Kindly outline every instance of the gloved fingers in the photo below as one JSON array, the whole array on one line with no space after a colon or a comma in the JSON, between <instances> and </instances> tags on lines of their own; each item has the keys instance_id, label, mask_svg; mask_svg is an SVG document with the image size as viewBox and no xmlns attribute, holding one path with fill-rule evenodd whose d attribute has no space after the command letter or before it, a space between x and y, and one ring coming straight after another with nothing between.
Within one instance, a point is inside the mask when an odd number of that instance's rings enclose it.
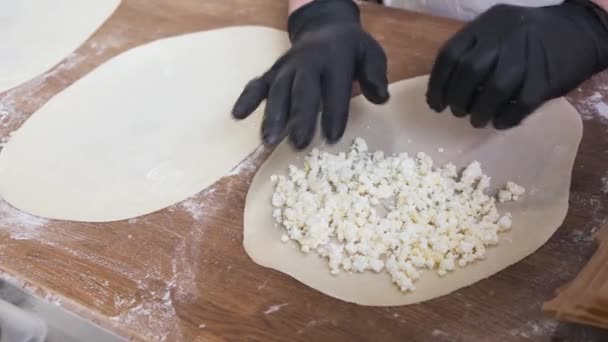
<instances>
[{"instance_id":1,"label":"gloved fingers","mask_svg":"<svg viewBox=\"0 0 608 342\"><path fill-rule=\"evenodd\" d=\"M354 72L354 61L342 61L340 65L334 65L327 67L321 77L322 115L322 128L323 134L327 141L331 143L337 142L342 136L346 127L348 117Z\"/></svg>"},{"instance_id":2,"label":"gloved fingers","mask_svg":"<svg viewBox=\"0 0 608 342\"><path fill-rule=\"evenodd\" d=\"M468 114L466 110L456 106L450 106L450 111L454 116L459 117L463 117L467 115Z\"/></svg>"},{"instance_id":3,"label":"gloved fingers","mask_svg":"<svg viewBox=\"0 0 608 342\"><path fill-rule=\"evenodd\" d=\"M449 82L451 77L463 54L473 48L476 42L474 36L468 33L466 28L458 33L445 44L441 49L434 63L429 81L426 97L429 107L437 112L442 112L448 105L446 95Z\"/></svg>"},{"instance_id":4,"label":"gloved fingers","mask_svg":"<svg viewBox=\"0 0 608 342\"><path fill-rule=\"evenodd\" d=\"M449 104L453 114L460 117L468 114L481 85L487 80L497 62L498 50L495 44L483 44L479 43L474 48L463 55L454 72L449 82L447 94L447 103Z\"/></svg>"},{"instance_id":5,"label":"gloved fingers","mask_svg":"<svg viewBox=\"0 0 608 342\"><path fill-rule=\"evenodd\" d=\"M549 87L549 79L545 63L546 52L542 42L531 33L528 37L526 49L527 51L527 66L526 74L518 94L493 120L494 127L498 129L508 129L518 125L547 99L545 93Z\"/></svg>"},{"instance_id":6,"label":"gloved fingers","mask_svg":"<svg viewBox=\"0 0 608 342\"><path fill-rule=\"evenodd\" d=\"M262 137L264 142L269 145L274 145L280 142L284 136L289 118L290 100L290 95L292 87L292 83L294 78L294 71L288 70L278 74L275 80L272 84L269 91L262 126Z\"/></svg>"},{"instance_id":7,"label":"gloved fingers","mask_svg":"<svg viewBox=\"0 0 608 342\"><path fill-rule=\"evenodd\" d=\"M270 88L268 83L264 78L260 77L252 80L246 85L233 107L232 112L232 116L236 119L245 119L255 111L267 96Z\"/></svg>"},{"instance_id":8,"label":"gloved fingers","mask_svg":"<svg viewBox=\"0 0 608 342\"><path fill-rule=\"evenodd\" d=\"M296 73L291 91L291 104L289 124L289 140L296 149L302 149L308 146L313 138L317 124L321 98L320 85L320 75L316 73L305 70L301 70Z\"/></svg>"},{"instance_id":9,"label":"gloved fingers","mask_svg":"<svg viewBox=\"0 0 608 342\"><path fill-rule=\"evenodd\" d=\"M385 103L389 98L387 72L387 59L384 51L379 43L370 36L366 36L366 41L364 50L362 53L362 57L358 64L357 73L357 79L359 82L362 93L370 102L377 104Z\"/></svg>"},{"instance_id":10,"label":"gloved fingers","mask_svg":"<svg viewBox=\"0 0 608 342\"><path fill-rule=\"evenodd\" d=\"M514 35L500 47L497 64L493 72L483 86L483 90L477 96L471 108L471 122L474 127L485 127L492 119L500 114L504 106L508 105L508 102L516 97L522 85L525 76L526 68L526 49L527 35L523 32Z\"/></svg>"},{"instance_id":11,"label":"gloved fingers","mask_svg":"<svg viewBox=\"0 0 608 342\"><path fill-rule=\"evenodd\" d=\"M519 125L523 120L526 117L535 109L526 103L521 102L518 100L511 101L505 106L503 108L500 115L494 118L493 123L494 127L499 130L504 130L512 128Z\"/></svg>"},{"instance_id":12,"label":"gloved fingers","mask_svg":"<svg viewBox=\"0 0 608 342\"><path fill-rule=\"evenodd\" d=\"M235 119L245 119L254 112L268 95L271 85L287 59L288 55L286 54L279 58L271 68L263 75L250 81L245 87L233 106L232 115Z\"/></svg>"}]
</instances>

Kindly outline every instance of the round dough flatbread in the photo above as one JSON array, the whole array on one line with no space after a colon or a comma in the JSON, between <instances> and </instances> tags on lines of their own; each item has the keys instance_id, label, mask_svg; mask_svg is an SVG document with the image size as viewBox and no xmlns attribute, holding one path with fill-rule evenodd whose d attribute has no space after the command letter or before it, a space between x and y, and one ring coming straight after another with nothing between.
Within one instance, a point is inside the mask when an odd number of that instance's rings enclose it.
<instances>
[{"instance_id":1,"label":"round dough flatbread","mask_svg":"<svg viewBox=\"0 0 608 342\"><path fill-rule=\"evenodd\" d=\"M0 195L12 205L31 214L53 219L98 222L120 220L146 214L179 202L209 186L228 172L259 146L261 114L255 113L247 120L238 123L230 117L231 108L246 83L266 70L290 46L285 32L263 27L235 27L191 34L156 41L125 52L102 65L45 104L14 135L0 154Z\"/></svg>"},{"instance_id":2,"label":"round dough flatbread","mask_svg":"<svg viewBox=\"0 0 608 342\"><path fill-rule=\"evenodd\" d=\"M1 0L0 8L0 93L18 85L48 70L58 63L88 39L118 7L120 0L97 0L93 1L71 0Z\"/></svg>"},{"instance_id":3,"label":"round dough flatbread","mask_svg":"<svg viewBox=\"0 0 608 342\"><path fill-rule=\"evenodd\" d=\"M347 151L354 138L361 137L367 141L370 151L382 150L388 153L407 152L411 154L422 151L432 156L437 165L452 161L461 168L474 160L480 161L486 174L492 177L493 192L511 179L527 188L528 192L519 202L499 206L500 210L513 213L513 229L502 235L500 245L488 249L486 261L478 262L440 277L433 271L425 271L415 284L417 289L409 294L400 292L386 273L340 274L332 277L325 261L316 255L300 253L295 242L281 243L282 228L277 226L272 217L271 195L274 189L269 177L273 174L285 174L290 164L301 166L304 153L296 154L287 143L281 144L273 153L256 174L247 197L244 221L244 247L249 256L258 264L278 270L327 295L346 301L364 305L389 306L417 303L444 295L488 277L528 256L544 244L562 223L567 211L572 167L582 135L582 122L577 112L562 98L547 103L517 128L504 132L498 132L490 128L481 130L472 128L467 120L456 118L447 113L439 114L432 112L425 103L426 77L419 77L390 85L391 101L385 106L374 106L360 96L352 100L349 125L344 138L334 146L325 146L317 136L311 147L334 152ZM439 147L445 149L443 153L438 152Z\"/></svg>"}]
</instances>

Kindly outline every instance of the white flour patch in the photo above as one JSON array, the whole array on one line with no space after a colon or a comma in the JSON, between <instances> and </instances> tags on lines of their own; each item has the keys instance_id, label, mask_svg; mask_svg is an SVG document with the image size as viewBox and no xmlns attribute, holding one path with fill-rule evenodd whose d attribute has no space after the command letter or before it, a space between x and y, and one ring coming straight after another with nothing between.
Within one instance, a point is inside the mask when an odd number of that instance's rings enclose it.
<instances>
[{"instance_id":1,"label":"white flour patch","mask_svg":"<svg viewBox=\"0 0 608 342\"><path fill-rule=\"evenodd\" d=\"M62 300L53 294L48 293L43 296L44 300L48 302L57 306L61 306L62 302Z\"/></svg>"},{"instance_id":2,"label":"white flour patch","mask_svg":"<svg viewBox=\"0 0 608 342\"><path fill-rule=\"evenodd\" d=\"M165 341L171 328L176 324L177 318L171 295L171 291L175 286L174 282L167 283L162 291L150 291L142 281L138 286L143 292L151 294L153 298L145 299L140 303L117 316L111 317L112 320L131 327L136 327L143 331L147 331L147 336L156 340ZM152 331L149 327L155 327Z\"/></svg>"},{"instance_id":3,"label":"white flour patch","mask_svg":"<svg viewBox=\"0 0 608 342\"><path fill-rule=\"evenodd\" d=\"M601 178L601 184L602 182L601 188L602 192L607 193L608 193L608 175L606 176Z\"/></svg>"},{"instance_id":4,"label":"white flour patch","mask_svg":"<svg viewBox=\"0 0 608 342\"><path fill-rule=\"evenodd\" d=\"M119 296L117 296L113 298L114 306L116 309L121 310L128 308L132 306L137 302L134 298L126 298Z\"/></svg>"},{"instance_id":5,"label":"white flour patch","mask_svg":"<svg viewBox=\"0 0 608 342\"><path fill-rule=\"evenodd\" d=\"M2 138L2 141L7 142L12 138L16 131L12 131L8 133L8 135Z\"/></svg>"},{"instance_id":6,"label":"white flour patch","mask_svg":"<svg viewBox=\"0 0 608 342\"><path fill-rule=\"evenodd\" d=\"M539 322L530 322L526 323L523 327L516 329L509 330L509 334L515 337L529 338L536 337L551 337L557 328L559 322L552 320L546 319Z\"/></svg>"},{"instance_id":7,"label":"white flour patch","mask_svg":"<svg viewBox=\"0 0 608 342\"><path fill-rule=\"evenodd\" d=\"M175 298L180 301L187 301L190 296L201 294L198 285L197 276L203 272L202 267L203 260L200 255L204 237L204 229L195 223L191 230L176 247L173 256L171 267L172 267L173 281L176 285L174 293Z\"/></svg>"},{"instance_id":8,"label":"white flour patch","mask_svg":"<svg viewBox=\"0 0 608 342\"><path fill-rule=\"evenodd\" d=\"M45 219L27 214L14 208L4 201L0 199L0 231L7 231L12 239L17 240L21 240L32 239L40 236L42 227L46 225L49 221Z\"/></svg>"},{"instance_id":9,"label":"white flour patch","mask_svg":"<svg viewBox=\"0 0 608 342\"><path fill-rule=\"evenodd\" d=\"M607 119L608 121L608 104L607 104L604 102L599 102L595 104L595 108L597 111L598 115L604 119Z\"/></svg>"},{"instance_id":10,"label":"white flour patch","mask_svg":"<svg viewBox=\"0 0 608 342\"><path fill-rule=\"evenodd\" d=\"M189 213L194 220L198 220L202 218L204 214L204 205L196 200L197 199L190 198L180 203L179 206Z\"/></svg>"},{"instance_id":11,"label":"white flour patch","mask_svg":"<svg viewBox=\"0 0 608 342\"><path fill-rule=\"evenodd\" d=\"M50 78L54 78L60 80L65 86L71 80L60 77L62 72L70 71L87 59L86 57L81 54L77 52L73 52L62 62L50 72L43 75L43 82Z\"/></svg>"},{"instance_id":12,"label":"white flour patch","mask_svg":"<svg viewBox=\"0 0 608 342\"><path fill-rule=\"evenodd\" d=\"M434 329L431 334L432 334L433 337L446 337L449 335L443 331L438 329Z\"/></svg>"},{"instance_id":13,"label":"white flour patch","mask_svg":"<svg viewBox=\"0 0 608 342\"><path fill-rule=\"evenodd\" d=\"M337 326L337 322L334 320L318 319L320 320L312 320L306 323L305 327L303 329L299 329L296 334L301 334L303 333L310 328L314 328L317 327L330 325L333 326Z\"/></svg>"},{"instance_id":14,"label":"white flour patch","mask_svg":"<svg viewBox=\"0 0 608 342\"><path fill-rule=\"evenodd\" d=\"M581 115L584 120L588 120L592 119L597 116L604 120L608 121L608 104L601 93L595 92L594 94L584 99L580 103L580 111Z\"/></svg>"},{"instance_id":15,"label":"white flour patch","mask_svg":"<svg viewBox=\"0 0 608 342\"><path fill-rule=\"evenodd\" d=\"M261 154L265 151L265 146L261 145L252 153L245 159L230 171L226 176L230 176L237 175L243 173L248 173L254 171L256 167L254 163Z\"/></svg>"},{"instance_id":16,"label":"white flour patch","mask_svg":"<svg viewBox=\"0 0 608 342\"><path fill-rule=\"evenodd\" d=\"M105 35L87 44L95 51L95 55L100 55L104 53L109 49L116 50L125 45L124 40L120 38L128 35L123 34L123 29L116 34Z\"/></svg>"},{"instance_id":17,"label":"white flour patch","mask_svg":"<svg viewBox=\"0 0 608 342\"><path fill-rule=\"evenodd\" d=\"M14 100L10 97L11 91L9 91L7 96L0 102L0 127L8 127L9 119L14 116L17 111L14 107ZM6 139L9 137L4 137L2 138Z\"/></svg>"},{"instance_id":18,"label":"white flour patch","mask_svg":"<svg viewBox=\"0 0 608 342\"><path fill-rule=\"evenodd\" d=\"M594 238L593 237L593 230L585 232L586 231L579 230L575 230L570 233L572 239L575 243L579 243L583 242L585 243L589 243L593 242Z\"/></svg>"},{"instance_id":19,"label":"white flour patch","mask_svg":"<svg viewBox=\"0 0 608 342\"><path fill-rule=\"evenodd\" d=\"M14 89L6 91L0 99L0 127L7 127L9 119L13 117L22 113L18 112L15 108L16 99L19 99L19 95L31 95L36 91L19 91L20 88L14 88ZM22 94L26 92L28 94ZM41 87L39 85L38 89Z\"/></svg>"},{"instance_id":20,"label":"white flour patch","mask_svg":"<svg viewBox=\"0 0 608 342\"><path fill-rule=\"evenodd\" d=\"M199 327L199 329L204 329L206 326L206 324L201 324L197 327Z\"/></svg>"},{"instance_id":21,"label":"white flour patch","mask_svg":"<svg viewBox=\"0 0 608 342\"><path fill-rule=\"evenodd\" d=\"M264 314L269 315L267 314L271 314L280 310L284 307L288 305L288 303L283 303L285 304L279 304L270 306L265 312L264 310Z\"/></svg>"},{"instance_id":22,"label":"white flour patch","mask_svg":"<svg viewBox=\"0 0 608 342\"><path fill-rule=\"evenodd\" d=\"M216 190L215 186L209 188L194 196L189 198L178 204L178 207L184 210L189 213L193 220L197 221L203 218L205 213L205 207L204 203L207 196L214 194Z\"/></svg>"},{"instance_id":23,"label":"white flour patch","mask_svg":"<svg viewBox=\"0 0 608 342\"><path fill-rule=\"evenodd\" d=\"M265 280L262 284L257 287L257 290L261 290L265 288L268 283L268 280Z\"/></svg>"},{"instance_id":24,"label":"white flour patch","mask_svg":"<svg viewBox=\"0 0 608 342\"><path fill-rule=\"evenodd\" d=\"M173 281L176 285L174 291L174 295L177 300L186 301L192 294L196 295L200 293L197 280L197 275L201 273L202 264L201 251L200 247L203 243L205 233L204 216L213 212L205 211L205 205L206 201L213 200L213 195L216 191L215 185L194 196L179 204L176 208L182 209L188 213L194 221L190 227L190 231L185 234L181 241L176 247L172 257L171 268L172 266Z\"/></svg>"},{"instance_id":25,"label":"white flour patch","mask_svg":"<svg viewBox=\"0 0 608 342\"><path fill-rule=\"evenodd\" d=\"M178 248L177 254L172 262L172 267L174 276L174 280L178 285L176 286L175 293L176 299L183 300L187 299L190 294L194 293L198 293L196 285L196 274L193 265L188 263L193 260L187 256L189 248L186 247L184 241ZM195 260L194 263L198 263Z\"/></svg>"}]
</instances>

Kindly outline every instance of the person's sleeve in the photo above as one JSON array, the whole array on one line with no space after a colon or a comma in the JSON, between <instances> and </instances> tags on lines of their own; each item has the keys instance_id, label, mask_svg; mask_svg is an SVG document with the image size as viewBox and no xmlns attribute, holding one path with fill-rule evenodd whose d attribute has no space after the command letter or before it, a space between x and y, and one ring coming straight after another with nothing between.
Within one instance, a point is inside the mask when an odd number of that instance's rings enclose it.
<instances>
[{"instance_id":1,"label":"person's sleeve","mask_svg":"<svg viewBox=\"0 0 608 342\"><path fill-rule=\"evenodd\" d=\"M601 6L597 3L593 1L589 0L567 0L567 1L585 6L596 16L608 31L608 9ZM606 6L608 6L608 1L606 1Z\"/></svg>"}]
</instances>

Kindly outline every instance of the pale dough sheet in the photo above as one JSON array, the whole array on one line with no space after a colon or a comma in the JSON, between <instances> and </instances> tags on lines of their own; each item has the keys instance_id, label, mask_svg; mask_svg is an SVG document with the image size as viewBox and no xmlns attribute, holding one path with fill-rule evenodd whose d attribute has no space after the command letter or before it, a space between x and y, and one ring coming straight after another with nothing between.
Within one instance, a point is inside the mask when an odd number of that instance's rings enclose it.
<instances>
[{"instance_id":1,"label":"pale dough sheet","mask_svg":"<svg viewBox=\"0 0 608 342\"><path fill-rule=\"evenodd\" d=\"M118 7L120 0L96 0L92 1L74 0L0 0L0 93L23 83L48 70L58 63L75 50L95 32Z\"/></svg>"},{"instance_id":2,"label":"pale dough sheet","mask_svg":"<svg viewBox=\"0 0 608 342\"><path fill-rule=\"evenodd\" d=\"M0 196L17 208L38 216L55 219L97 222L120 220L146 214L179 202L209 186L227 173L260 145L260 114L255 113L247 120L238 123L231 118L230 111L240 92L248 81L270 67L289 45L285 32L263 27L235 27L159 40L127 51L105 63L52 99L33 115L14 135L0 154Z\"/></svg>"},{"instance_id":3,"label":"pale dough sheet","mask_svg":"<svg viewBox=\"0 0 608 342\"><path fill-rule=\"evenodd\" d=\"M526 120L522 126L500 133L488 128L481 130L472 128L467 120L456 118L447 113L439 114L432 112L425 103L426 76L391 84L391 101L385 106L373 106L360 96L353 100L349 124L344 138L335 146L322 145L318 137L312 146L331 151L346 151L355 137L363 137L368 143L371 151L379 149L388 153L399 152L415 153L420 151L427 152L439 165L451 161L461 168L475 159L481 162L485 173L492 177L493 192L511 179L526 187L528 191L522 200L514 204L498 206L501 210L513 212L513 229L502 236L499 246L488 249L487 259L451 273L441 279L434 271L425 271L416 284L417 290L411 293L400 293L387 274L349 274L344 272L337 276L331 276L325 262L319 256L302 254L293 242L281 243L282 228L276 226L272 216L271 195L274 189L269 177L273 174L285 174L289 163L301 166L304 153L296 154L285 142L279 146L256 174L247 197L244 221L244 247L251 258L258 264L281 271L309 286L335 298L364 305L388 306L411 304L442 296L486 278L531 254L545 243L562 223L567 211L572 167L582 135L582 122L577 112L562 98L548 103ZM446 150L442 153L437 152L440 147Z\"/></svg>"}]
</instances>

